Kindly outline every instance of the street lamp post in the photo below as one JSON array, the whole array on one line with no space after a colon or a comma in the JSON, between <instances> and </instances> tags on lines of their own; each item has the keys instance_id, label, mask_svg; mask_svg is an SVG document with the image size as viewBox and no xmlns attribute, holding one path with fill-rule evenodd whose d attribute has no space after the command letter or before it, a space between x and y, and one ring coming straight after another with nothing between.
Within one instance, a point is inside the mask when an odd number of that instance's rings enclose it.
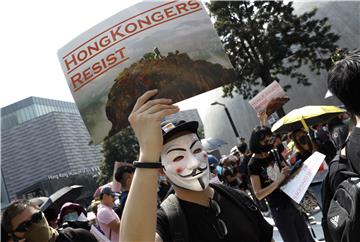
<instances>
[{"instance_id":1,"label":"street lamp post","mask_svg":"<svg viewBox=\"0 0 360 242\"><path fill-rule=\"evenodd\" d=\"M239 134L236 128L229 112L226 106L225 105L225 104L220 103L216 101L210 104L213 105L220 105L224 107L225 111L230 123L235 134L236 138L238 142L239 145L240 143L240 139Z\"/></svg>"}]
</instances>

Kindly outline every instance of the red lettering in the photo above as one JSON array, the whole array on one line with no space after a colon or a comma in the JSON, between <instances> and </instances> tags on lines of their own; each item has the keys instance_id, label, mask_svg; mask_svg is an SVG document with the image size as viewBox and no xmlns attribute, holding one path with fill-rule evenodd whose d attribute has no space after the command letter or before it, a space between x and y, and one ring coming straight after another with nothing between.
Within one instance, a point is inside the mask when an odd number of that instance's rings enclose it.
<instances>
[{"instance_id":1,"label":"red lettering","mask_svg":"<svg viewBox=\"0 0 360 242\"><path fill-rule=\"evenodd\" d=\"M118 27L115 31L113 30L110 31L111 36L114 42L115 41L117 40L117 36L120 36L118 37L122 38L126 36L118 31L120 31L120 27L122 26L118 26Z\"/></svg>"},{"instance_id":2,"label":"red lettering","mask_svg":"<svg viewBox=\"0 0 360 242\"><path fill-rule=\"evenodd\" d=\"M74 54L71 55L71 59L69 62L66 58L65 61L64 60L67 70L70 70L71 69L70 64L72 64L72 62L75 66L77 65L77 61Z\"/></svg>"},{"instance_id":3,"label":"red lettering","mask_svg":"<svg viewBox=\"0 0 360 242\"><path fill-rule=\"evenodd\" d=\"M111 54L106 57L106 61L107 61L109 65L112 65L116 63L117 59L114 54Z\"/></svg>"},{"instance_id":4,"label":"red lettering","mask_svg":"<svg viewBox=\"0 0 360 242\"><path fill-rule=\"evenodd\" d=\"M181 3L175 6L179 14L183 13L182 12L181 10L184 10L185 12L189 11L187 9L187 5L185 3Z\"/></svg>"},{"instance_id":5,"label":"red lettering","mask_svg":"<svg viewBox=\"0 0 360 242\"><path fill-rule=\"evenodd\" d=\"M111 43L111 42L108 36L105 36L100 39L99 43L101 47L105 47Z\"/></svg>"},{"instance_id":6,"label":"red lettering","mask_svg":"<svg viewBox=\"0 0 360 242\"><path fill-rule=\"evenodd\" d=\"M82 72L85 80L86 81L92 77L93 75L91 70L89 69L91 68L88 68L86 69Z\"/></svg>"},{"instance_id":7,"label":"red lettering","mask_svg":"<svg viewBox=\"0 0 360 242\"><path fill-rule=\"evenodd\" d=\"M138 24L140 28L143 28L144 27L143 24L150 25L151 25L151 21L149 17L150 16L146 16L146 21L141 19L138 20Z\"/></svg>"},{"instance_id":8,"label":"red lettering","mask_svg":"<svg viewBox=\"0 0 360 242\"><path fill-rule=\"evenodd\" d=\"M176 16L176 13L173 12L173 7L169 7L169 8L164 9L165 14L167 18L172 18L170 17Z\"/></svg>"},{"instance_id":9,"label":"red lettering","mask_svg":"<svg viewBox=\"0 0 360 242\"><path fill-rule=\"evenodd\" d=\"M125 32L130 33L128 34L135 32L137 29L137 25L134 23L131 23L127 24L125 28ZM133 27L131 31L130 26L134 26Z\"/></svg>"},{"instance_id":10,"label":"red lettering","mask_svg":"<svg viewBox=\"0 0 360 242\"><path fill-rule=\"evenodd\" d=\"M156 12L151 15L151 19L155 22L158 22L163 20L164 18L164 17L160 12Z\"/></svg>"},{"instance_id":11,"label":"red lettering","mask_svg":"<svg viewBox=\"0 0 360 242\"><path fill-rule=\"evenodd\" d=\"M102 71L102 67L99 62L96 62L96 63L92 65L92 69L94 72L94 74L100 73Z\"/></svg>"},{"instance_id":12,"label":"red lettering","mask_svg":"<svg viewBox=\"0 0 360 242\"><path fill-rule=\"evenodd\" d=\"M85 60L88 56L88 55L87 51L83 50L82 49L79 53L78 51L77 58L80 62L81 61ZM83 54L83 56L80 55Z\"/></svg>"},{"instance_id":13,"label":"red lettering","mask_svg":"<svg viewBox=\"0 0 360 242\"><path fill-rule=\"evenodd\" d=\"M121 59L125 58L125 56L123 52L125 48L126 47L124 47L120 48L120 49L115 51L115 53L118 53L120 55Z\"/></svg>"},{"instance_id":14,"label":"red lettering","mask_svg":"<svg viewBox=\"0 0 360 242\"><path fill-rule=\"evenodd\" d=\"M81 80L81 74L79 73L77 73L70 78L74 88L77 88L77 83L81 84L80 85L80 87L83 82Z\"/></svg>"},{"instance_id":15,"label":"red lettering","mask_svg":"<svg viewBox=\"0 0 360 242\"><path fill-rule=\"evenodd\" d=\"M107 68L107 65L104 59L101 59L101 62L105 69Z\"/></svg>"},{"instance_id":16,"label":"red lettering","mask_svg":"<svg viewBox=\"0 0 360 242\"><path fill-rule=\"evenodd\" d=\"M200 3L199 2L195 0L195 1L190 0L189 2L188 0L188 5L189 5L191 10L196 9L200 7Z\"/></svg>"},{"instance_id":17,"label":"red lettering","mask_svg":"<svg viewBox=\"0 0 360 242\"><path fill-rule=\"evenodd\" d=\"M92 53L93 55L92 50L97 51L99 51L99 47L97 42L94 42L94 46L88 46L87 48L91 57Z\"/></svg>"}]
</instances>

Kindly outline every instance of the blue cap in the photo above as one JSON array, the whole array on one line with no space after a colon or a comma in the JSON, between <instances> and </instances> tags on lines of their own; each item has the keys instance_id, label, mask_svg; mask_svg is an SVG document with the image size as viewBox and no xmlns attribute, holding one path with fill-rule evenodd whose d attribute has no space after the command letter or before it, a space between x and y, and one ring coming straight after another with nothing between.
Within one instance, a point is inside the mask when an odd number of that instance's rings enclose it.
<instances>
[{"instance_id":1,"label":"blue cap","mask_svg":"<svg viewBox=\"0 0 360 242\"><path fill-rule=\"evenodd\" d=\"M212 165L217 166L219 162L217 158L214 156L209 154L208 157L209 165Z\"/></svg>"}]
</instances>

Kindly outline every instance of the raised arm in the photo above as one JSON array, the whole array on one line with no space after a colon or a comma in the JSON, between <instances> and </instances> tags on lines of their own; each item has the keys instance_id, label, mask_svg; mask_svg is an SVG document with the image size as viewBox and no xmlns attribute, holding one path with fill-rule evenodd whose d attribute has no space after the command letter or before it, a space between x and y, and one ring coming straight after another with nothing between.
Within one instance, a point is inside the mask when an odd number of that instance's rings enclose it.
<instances>
[{"instance_id":1,"label":"raised arm","mask_svg":"<svg viewBox=\"0 0 360 242\"><path fill-rule=\"evenodd\" d=\"M138 168L135 172L132 183L122 217L120 229L120 241L155 241L156 223L157 197L157 182L159 171L155 169ZM140 151L139 162L158 162L163 144L163 140L160 125L162 119L166 116L175 113L179 111L178 107L171 104L173 102L169 99L160 99L148 100L152 97L157 94L157 90L151 90L142 95L137 101L129 118L130 124L134 131L140 146Z\"/></svg>"}]
</instances>

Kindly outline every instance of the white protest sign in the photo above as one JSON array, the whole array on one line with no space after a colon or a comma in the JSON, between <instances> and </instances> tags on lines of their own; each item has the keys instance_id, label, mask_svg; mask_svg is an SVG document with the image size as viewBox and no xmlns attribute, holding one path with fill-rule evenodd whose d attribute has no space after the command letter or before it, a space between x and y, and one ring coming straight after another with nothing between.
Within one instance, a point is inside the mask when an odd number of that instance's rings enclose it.
<instances>
[{"instance_id":1,"label":"white protest sign","mask_svg":"<svg viewBox=\"0 0 360 242\"><path fill-rule=\"evenodd\" d=\"M315 152L305 161L300 169L301 169L298 174L283 186L280 189L284 192L296 202L300 204L300 202L311 183L319 168L325 158L324 154L317 152Z\"/></svg>"},{"instance_id":2,"label":"white protest sign","mask_svg":"<svg viewBox=\"0 0 360 242\"><path fill-rule=\"evenodd\" d=\"M142 95L146 90L159 89L156 99L163 97L170 98L175 103L237 80L231 63L213 26L204 6L200 1L192 0L186 1L144 1L126 9L107 19L77 37L59 50L58 57L71 92L85 124L88 129L92 139L96 144L117 133L129 125L128 117L138 97Z\"/></svg>"},{"instance_id":3,"label":"white protest sign","mask_svg":"<svg viewBox=\"0 0 360 242\"><path fill-rule=\"evenodd\" d=\"M269 115L276 111L278 109L290 99L286 96L285 92L282 88L278 82L274 81L273 82L256 95L256 96L249 101L249 103L252 107L258 113L265 111Z\"/></svg>"}]
</instances>

